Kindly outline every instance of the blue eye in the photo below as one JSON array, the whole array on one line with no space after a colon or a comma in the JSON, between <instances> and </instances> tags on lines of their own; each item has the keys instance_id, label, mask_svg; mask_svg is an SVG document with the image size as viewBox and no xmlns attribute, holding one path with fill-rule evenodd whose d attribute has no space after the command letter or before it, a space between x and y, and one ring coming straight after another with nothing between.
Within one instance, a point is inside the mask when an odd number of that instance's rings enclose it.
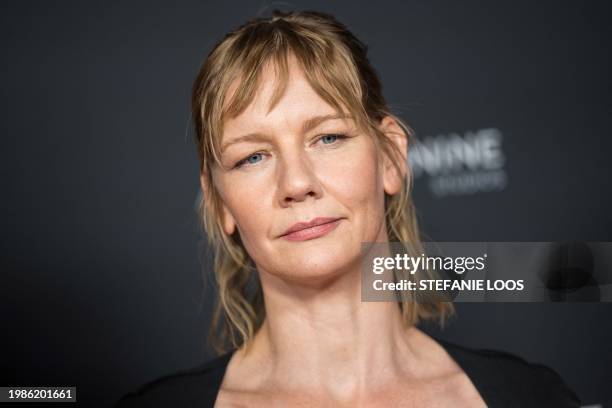
<instances>
[{"instance_id":1,"label":"blue eye","mask_svg":"<svg viewBox=\"0 0 612 408\"><path fill-rule=\"evenodd\" d=\"M322 140L324 144L328 144L332 143L337 140L338 136L339 135L332 134L328 134L330 135L325 135L320 139Z\"/></svg>"},{"instance_id":2,"label":"blue eye","mask_svg":"<svg viewBox=\"0 0 612 408\"><path fill-rule=\"evenodd\" d=\"M336 133L329 133L331 134L324 135L320 137L318 141L320 141L327 145L341 143L339 142L344 141L344 139L349 139L347 138L351 137L344 134Z\"/></svg>"},{"instance_id":3,"label":"blue eye","mask_svg":"<svg viewBox=\"0 0 612 408\"><path fill-rule=\"evenodd\" d=\"M236 163L234 167L236 168L241 167L246 164L256 164L256 163L261 160L257 160L257 157L261 159L262 155L262 153L255 153Z\"/></svg>"},{"instance_id":4,"label":"blue eye","mask_svg":"<svg viewBox=\"0 0 612 408\"><path fill-rule=\"evenodd\" d=\"M250 156L246 159L247 162L251 164L255 163L260 160L252 160L252 158L254 158L261 157L261 153L257 153Z\"/></svg>"}]
</instances>

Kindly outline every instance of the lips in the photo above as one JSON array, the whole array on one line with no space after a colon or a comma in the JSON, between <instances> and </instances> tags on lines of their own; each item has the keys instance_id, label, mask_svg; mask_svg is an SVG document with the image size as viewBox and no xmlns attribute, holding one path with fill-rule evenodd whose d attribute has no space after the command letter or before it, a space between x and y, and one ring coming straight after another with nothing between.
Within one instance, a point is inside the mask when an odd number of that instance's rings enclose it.
<instances>
[{"instance_id":1,"label":"lips","mask_svg":"<svg viewBox=\"0 0 612 408\"><path fill-rule=\"evenodd\" d=\"M280 237L285 240L294 242L299 241L306 241L316 239L324 236L336 229L341 222L343 218L324 218L320 217L305 223L300 223L294 224L291 228L287 230L288 232Z\"/></svg>"},{"instance_id":2,"label":"lips","mask_svg":"<svg viewBox=\"0 0 612 408\"><path fill-rule=\"evenodd\" d=\"M306 222L299 222L293 225L282 234L281 237L303 230L317 226L332 223L340 219L336 217L318 217Z\"/></svg>"}]
</instances>

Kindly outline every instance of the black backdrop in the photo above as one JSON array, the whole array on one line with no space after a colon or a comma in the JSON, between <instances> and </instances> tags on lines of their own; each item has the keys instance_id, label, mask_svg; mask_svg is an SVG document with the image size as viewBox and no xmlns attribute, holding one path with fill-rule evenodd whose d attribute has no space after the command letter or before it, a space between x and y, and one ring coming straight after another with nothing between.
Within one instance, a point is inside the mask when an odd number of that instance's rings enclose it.
<instances>
[{"instance_id":1,"label":"black backdrop","mask_svg":"<svg viewBox=\"0 0 612 408\"><path fill-rule=\"evenodd\" d=\"M0 244L2 283L2 385L76 385L83 406L108 406L123 393L162 374L197 364L211 356L203 345L212 297L201 271L209 270L210 259L200 255L199 236L193 208L198 190L197 158L189 129L188 101L191 83L204 56L223 33L256 14L270 2L182 2L178 5L151 0L135 2L4 2L0 5L2 142L2 186ZM386 96L395 111L413 127L421 141L444 146L471 141L474 134L493 134L495 164L456 162L444 167L433 157L415 181L415 197L425 234L438 241L548 241L571 240L612 241L612 209L609 118L611 105L610 12L605 2L348 2L293 1L288 8L331 11L371 47L370 57L382 76ZM612 401L612 304L560 303L554 304L458 304L458 317L442 332L431 327L428 331L461 344L506 350L555 368L588 404Z\"/></svg>"}]
</instances>

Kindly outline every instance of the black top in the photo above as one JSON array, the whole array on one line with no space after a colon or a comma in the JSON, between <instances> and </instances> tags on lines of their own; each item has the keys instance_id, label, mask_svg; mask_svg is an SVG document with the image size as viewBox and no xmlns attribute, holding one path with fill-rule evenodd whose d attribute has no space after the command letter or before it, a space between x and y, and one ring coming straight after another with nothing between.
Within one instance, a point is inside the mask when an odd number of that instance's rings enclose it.
<instances>
[{"instance_id":1,"label":"black top","mask_svg":"<svg viewBox=\"0 0 612 408\"><path fill-rule=\"evenodd\" d=\"M529 363L521 358L509 353L490 350L475 350L437 339L439 343L465 372L475 386L488 407L580 407L580 401L574 392L568 387L557 373L544 365ZM213 407L227 367L233 352L229 352L194 368L165 376L142 386L136 391L123 396L116 404L115 408L156 407Z\"/></svg>"}]
</instances>

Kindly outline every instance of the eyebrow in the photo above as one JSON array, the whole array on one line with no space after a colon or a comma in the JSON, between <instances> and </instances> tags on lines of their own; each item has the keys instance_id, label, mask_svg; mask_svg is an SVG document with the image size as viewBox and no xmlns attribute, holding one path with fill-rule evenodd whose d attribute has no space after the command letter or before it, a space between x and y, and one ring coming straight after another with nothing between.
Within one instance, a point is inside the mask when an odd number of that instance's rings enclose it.
<instances>
[{"instance_id":1,"label":"eyebrow","mask_svg":"<svg viewBox=\"0 0 612 408\"><path fill-rule=\"evenodd\" d=\"M302 133L305 133L315 128L324 122L330 120L343 119L347 119L351 117L350 115L346 114L330 114L324 115L314 116L304 121L302 125ZM221 146L220 151L222 153L230 146L242 142L254 142L266 140L266 137L262 134L257 132L253 132L232 139L228 141Z\"/></svg>"}]
</instances>

